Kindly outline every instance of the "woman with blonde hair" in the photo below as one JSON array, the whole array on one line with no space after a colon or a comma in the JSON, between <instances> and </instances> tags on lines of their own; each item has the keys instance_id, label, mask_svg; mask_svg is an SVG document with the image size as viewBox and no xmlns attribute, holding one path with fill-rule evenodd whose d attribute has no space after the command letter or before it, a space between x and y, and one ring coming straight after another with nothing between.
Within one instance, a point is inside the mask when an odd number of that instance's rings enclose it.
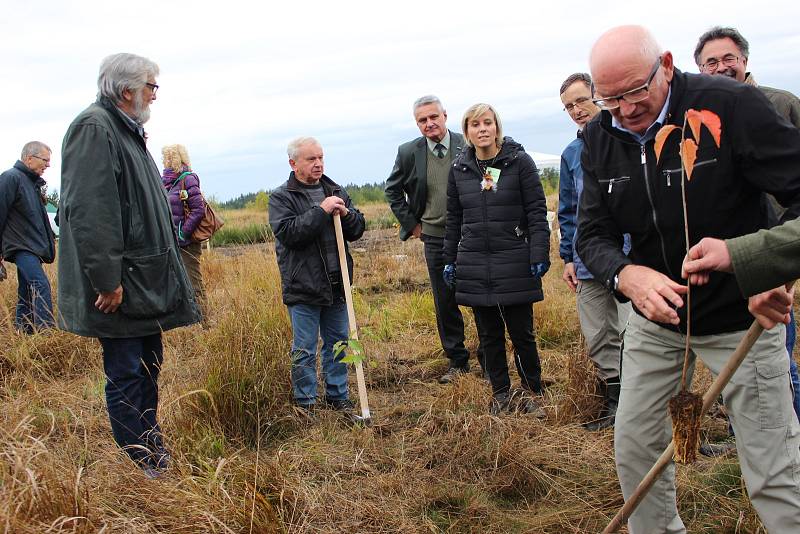
<instances>
[{"instance_id":1,"label":"woman with blonde hair","mask_svg":"<svg viewBox=\"0 0 800 534\"><path fill-rule=\"evenodd\" d=\"M200 265L200 259L202 251L201 243L192 240L191 235L205 215L205 202L201 193L198 176L192 171L188 152L184 146L179 144L173 144L162 147L164 171L162 177L162 182L167 192L173 223L177 234L181 257L194 289L197 302L201 309L204 327L207 326L207 309Z\"/></svg>"},{"instance_id":2,"label":"woman with blonde hair","mask_svg":"<svg viewBox=\"0 0 800 534\"><path fill-rule=\"evenodd\" d=\"M454 160L448 177L446 231L444 242L444 281L455 288L457 304L473 307L480 340L485 356L485 369L491 382L493 393L489 408L491 414L514 411L533 414L540 418L546 415L536 397L542 394L541 369L533 328L533 303L543 299L541 278L549 269L549 235L545 197L535 164L521 145L503 134L501 122L494 108L487 104L475 104L465 111L462 126L467 147ZM511 389L505 346L505 330L513 343L515 361L522 387Z\"/></svg>"}]
</instances>

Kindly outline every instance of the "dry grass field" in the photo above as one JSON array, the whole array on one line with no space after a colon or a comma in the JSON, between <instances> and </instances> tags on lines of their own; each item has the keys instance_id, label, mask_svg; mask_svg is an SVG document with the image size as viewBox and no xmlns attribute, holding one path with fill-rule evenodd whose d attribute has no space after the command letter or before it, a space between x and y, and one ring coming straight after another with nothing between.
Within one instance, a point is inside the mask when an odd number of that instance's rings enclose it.
<instances>
[{"instance_id":1,"label":"dry grass field","mask_svg":"<svg viewBox=\"0 0 800 534\"><path fill-rule=\"evenodd\" d=\"M534 306L546 388L547 419L542 421L523 415L489 416L487 410L490 388L476 373L445 387L434 380L447 366L439 347L421 242L401 243L392 229L370 231L356 245L355 301L360 334L368 360L365 368L374 426L358 428L325 411L313 422L292 410L289 377L290 324L281 297L273 246L215 249L203 256L203 273L212 311L210 329L186 328L166 333L159 414L174 463L161 479L147 480L114 445L105 410L100 345L58 330L22 337L11 328L16 292L15 269L0 290L0 531L15 533L69 532L74 533L407 533L476 532L599 533L622 502L614 470L612 432L586 433L580 426L597 409L591 368L582 354L574 297L560 280L561 261L553 238L552 270L545 278L545 301ZM678 468L678 504L690 532L749 533L763 531L745 493L736 457L700 460L695 466ZM709 419L704 426L712 435L724 432L722 422ZM468 348L477 346L474 325L468 311ZM708 384L708 374L700 368L695 383ZM258 214L240 214L249 224ZM55 287L55 269L46 269ZM350 392L356 397L353 372Z\"/></svg>"}]
</instances>

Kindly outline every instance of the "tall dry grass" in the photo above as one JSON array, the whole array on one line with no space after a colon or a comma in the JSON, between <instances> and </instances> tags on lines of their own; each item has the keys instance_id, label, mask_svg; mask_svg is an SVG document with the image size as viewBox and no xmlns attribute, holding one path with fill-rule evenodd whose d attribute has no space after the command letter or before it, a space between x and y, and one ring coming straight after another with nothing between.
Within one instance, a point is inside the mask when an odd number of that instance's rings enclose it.
<instances>
[{"instance_id":1,"label":"tall dry grass","mask_svg":"<svg viewBox=\"0 0 800 534\"><path fill-rule=\"evenodd\" d=\"M611 432L588 434L579 426L596 411L593 370L583 355L573 296L559 279L561 265L554 248L552 272L545 277L545 301L534 308L545 379L547 419L540 421L524 415L493 417L486 414L490 388L482 378L470 374L445 387L434 380L446 367L437 336L420 241L399 242L394 230L371 231L353 247L356 263L354 286L359 332L367 354L366 374L374 424L369 428L354 427L324 409L313 422L292 411L289 378L290 328L271 246L212 250L202 260L212 324L211 329L185 328L165 334L165 366L161 376L160 418L174 460L164 478L148 481L114 445L105 411L100 349L96 342L56 331L25 337L14 334L9 323L17 292L14 278L0 284L0 521L4 532L155 533L516 532L579 533L600 531L622 502L615 477ZM679 505L690 532L757 532L760 524L748 502L735 459L703 460L691 467L678 469ZM477 341L471 313L465 309L467 347L474 351ZM699 382L707 380L704 369L697 369Z\"/></svg>"}]
</instances>

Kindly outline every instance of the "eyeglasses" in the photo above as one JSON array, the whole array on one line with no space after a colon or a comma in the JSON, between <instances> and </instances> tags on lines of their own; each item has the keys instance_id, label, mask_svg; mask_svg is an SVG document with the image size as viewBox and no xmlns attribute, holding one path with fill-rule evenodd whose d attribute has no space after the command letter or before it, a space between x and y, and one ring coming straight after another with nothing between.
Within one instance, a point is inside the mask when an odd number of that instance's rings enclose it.
<instances>
[{"instance_id":1,"label":"eyeglasses","mask_svg":"<svg viewBox=\"0 0 800 534\"><path fill-rule=\"evenodd\" d=\"M37 155L31 155L31 157L33 157L45 162L48 163L50 162L50 158L44 158Z\"/></svg>"},{"instance_id":2,"label":"eyeglasses","mask_svg":"<svg viewBox=\"0 0 800 534\"><path fill-rule=\"evenodd\" d=\"M153 94L154 95L155 95L159 88L159 86L158 84L146 82L145 85L150 88Z\"/></svg>"},{"instance_id":3,"label":"eyeglasses","mask_svg":"<svg viewBox=\"0 0 800 534\"><path fill-rule=\"evenodd\" d=\"M604 97L592 99L595 104L602 109L607 110L617 109L620 105L620 101L623 100L628 103L632 104L640 102L649 97L649 86L654 78L663 59L659 55L645 83L641 86L635 88L613 97ZM592 85L592 91L594 94L594 85Z\"/></svg>"},{"instance_id":4,"label":"eyeglasses","mask_svg":"<svg viewBox=\"0 0 800 534\"><path fill-rule=\"evenodd\" d=\"M569 113L571 113L576 107L581 106L587 102L590 101L590 97L578 97L573 103L569 103L565 105L563 109Z\"/></svg>"},{"instance_id":5,"label":"eyeglasses","mask_svg":"<svg viewBox=\"0 0 800 534\"><path fill-rule=\"evenodd\" d=\"M700 65L701 69L706 72L712 72L716 71L720 67L720 63L726 67L731 67L735 66L738 62L740 58L736 56L729 54L720 59L714 58L709 58L705 63Z\"/></svg>"}]
</instances>

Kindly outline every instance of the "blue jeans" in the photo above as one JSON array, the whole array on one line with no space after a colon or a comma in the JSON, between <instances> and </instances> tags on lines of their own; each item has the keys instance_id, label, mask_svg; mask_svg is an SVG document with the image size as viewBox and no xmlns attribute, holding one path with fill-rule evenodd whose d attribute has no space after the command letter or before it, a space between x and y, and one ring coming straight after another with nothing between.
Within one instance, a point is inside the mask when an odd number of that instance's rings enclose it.
<instances>
[{"instance_id":1,"label":"blue jeans","mask_svg":"<svg viewBox=\"0 0 800 534\"><path fill-rule=\"evenodd\" d=\"M786 347L788 352L790 364L790 377L794 393L793 400L794 411L800 421L800 378L798 375L798 368L793 356L793 350L796 339L796 326L793 308L790 314L790 323L786 328Z\"/></svg>"},{"instance_id":2,"label":"blue jeans","mask_svg":"<svg viewBox=\"0 0 800 534\"><path fill-rule=\"evenodd\" d=\"M18 277L18 302L16 308L15 326L17 330L29 334L39 329L52 327L54 325L50 284L43 270L41 261L38 256L27 252L16 252L12 261L16 264Z\"/></svg>"},{"instance_id":3,"label":"blue jeans","mask_svg":"<svg viewBox=\"0 0 800 534\"><path fill-rule=\"evenodd\" d=\"M157 381L163 359L163 349L160 333L136 338L99 338L103 351L103 359L106 382L105 389L108 413L115 441L134 461L141 465L157 465L156 455L164 452L161 430L157 422L158 392Z\"/></svg>"},{"instance_id":4,"label":"blue jeans","mask_svg":"<svg viewBox=\"0 0 800 534\"><path fill-rule=\"evenodd\" d=\"M321 352L322 364L322 379L325 383L325 398L329 401L348 399L347 374L347 365L340 361L345 355L345 351L334 357L333 345L338 341L346 341L349 337L349 325L345 301L339 301L330 306L319 306L300 304L288 306L293 332L291 377L295 402L301 405L309 405L316 402L317 392L316 354L319 337L323 340Z\"/></svg>"}]
</instances>

